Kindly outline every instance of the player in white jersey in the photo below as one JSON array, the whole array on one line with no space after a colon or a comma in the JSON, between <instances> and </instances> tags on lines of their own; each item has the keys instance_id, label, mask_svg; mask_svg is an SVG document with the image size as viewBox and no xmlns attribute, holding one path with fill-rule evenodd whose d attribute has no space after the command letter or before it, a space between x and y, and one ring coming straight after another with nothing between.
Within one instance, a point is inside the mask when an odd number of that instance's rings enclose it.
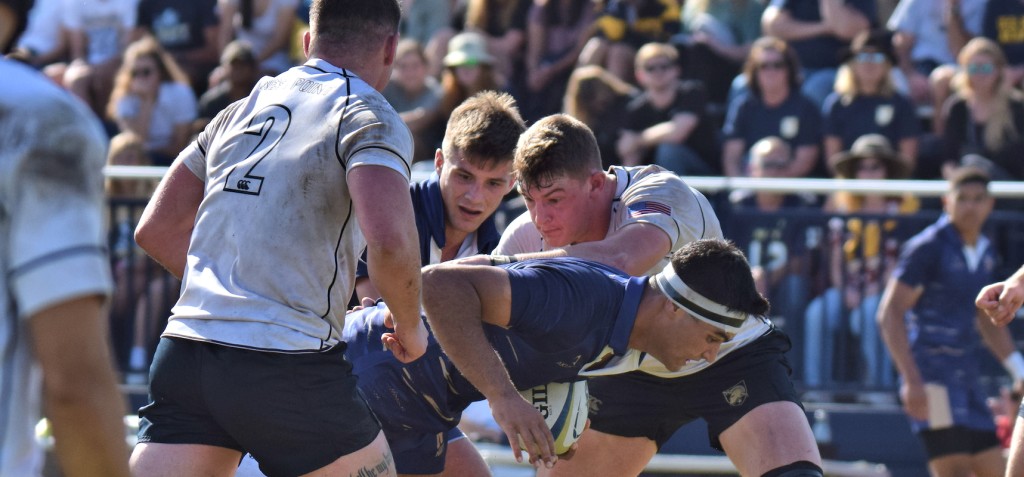
<instances>
[{"instance_id":1,"label":"player in white jersey","mask_svg":"<svg viewBox=\"0 0 1024 477\"><path fill-rule=\"evenodd\" d=\"M581 436L579 452L571 459L561 461L550 471L541 471L546 475L636 475L679 426L699 417L708 421L712 445L724 449L742 475L820 476L820 458L804 412L789 378L789 367L783 354L791 347L788 338L763 317L751 317L741 324L739 334L721 347L715 366L705 360L692 361L678 371L670 371L650 355L628 354L609 364L609 372L638 365L639 372L590 379L592 426ZM585 125L566 115L554 115L537 122L522 135L516 151L515 167L519 186L529 210L507 228L492 260L499 262L545 256L573 256L600 261L635 275L657 272L669 254L689 242L704 238L721 238L723 232L707 199L672 173L656 166L602 170L595 138Z\"/></svg>"},{"instance_id":2,"label":"player in white jersey","mask_svg":"<svg viewBox=\"0 0 1024 477\"><path fill-rule=\"evenodd\" d=\"M309 61L272 78L263 78L248 97L229 106L180 154L144 212L135 236L139 245L182 280L182 292L162 336L151 369L151 403L140 410L140 442L132 457L133 473L150 476L232 475L244 451L254 455L266 475L335 475L373 471L375 475L394 475L393 461L379 425L357 391L340 334L360 252L366 247L371 278L388 303L397 327L381 340L400 360L411 361L423 355L427 333L419 317L419 256L408 184L412 141L409 130L379 92L388 81L395 54L401 12L397 0L316 0L311 7L311 30L303 40Z\"/></svg>"},{"instance_id":3,"label":"player in white jersey","mask_svg":"<svg viewBox=\"0 0 1024 477\"><path fill-rule=\"evenodd\" d=\"M22 64L0 58L0 291L0 307L4 322L0 329L0 476L40 476L44 453L35 440L35 426L45 406L57 444L56 453L66 476L127 476L128 449L123 439L123 405L110 358L104 303L112 288L103 219L103 182L101 172L105 159L106 139L98 121L86 107L40 74Z\"/></svg>"}]
</instances>

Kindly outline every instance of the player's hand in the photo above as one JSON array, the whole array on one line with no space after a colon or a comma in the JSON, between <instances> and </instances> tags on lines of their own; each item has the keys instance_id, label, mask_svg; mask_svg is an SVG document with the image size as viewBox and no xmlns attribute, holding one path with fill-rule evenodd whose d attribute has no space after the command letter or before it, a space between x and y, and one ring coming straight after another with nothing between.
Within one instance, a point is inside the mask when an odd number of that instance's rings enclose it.
<instances>
[{"instance_id":1,"label":"player's hand","mask_svg":"<svg viewBox=\"0 0 1024 477\"><path fill-rule=\"evenodd\" d=\"M1004 281L986 286L982 289L975 301L977 307L983 311L991 320L996 325L1002 326L1008 324L1014 317L1016 312L1021 306L1024 301L1024 292L1016 287L1006 287Z\"/></svg>"},{"instance_id":2,"label":"player's hand","mask_svg":"<svg viewBox=\"0 0 1024 477\"><path fill-rule=\"evenodd\" d=\"M355 306L350 309L346 311L346 315L351 313L375 306L375 300L368 297L364 297L360 300L360 304Z\"/></svg>"},{"instance_id":3,"label":"player's hand","mask_svg":"<svg viewBox=\"0 0 1024 477\"><path fill-rule=\"evenodd\" d=\"M905 382L900 386L900 396L903 403L903 407L905 411L911 418L922 421L927 421L928 417L928 410L927 399L923 383L913 383L909 384Z\"/></svg>"},{"instance_id":4,"label":"player's hand","mask_svg":"<svg viewBox=\"0 0 1024 477\"><path fill-rule=\"evenodd\" d=\"M491 266L490 255L484 254L479 254L453 260L449 263L453 264L466 265L480 265Z\"/></svg>"},{"instance_id":5,"label":"player's hand","mask_svg":"<svg viewBox=\"0 0 1024 477\"><path fill-rule=\"evenodd\" d=\"M554 465L558 458L554 450L554 442L553 437L545 421L538 411L519 394L515 393L505 398L499 399L489 399L493 417L505 433L509 441L515 458L517 462L522 462L521 447L525 447L529 457L529 462L536 466L542 463L549 468Z\"/></svg>"},{"instance_id":6,"label":"player's hand","mask_svg":"<svg viewBox=\"0 0 1024 477\"><path fill-rule=\"evenodd\" d=\"M404 363L409 363L419 358L425 353L427 345L427 332L422 319L416 319L414 326L398 326L390 310L385 313L384 323L386 327L394 329L395 331L382 334L381 341L385 348L391 351L398 360Z\"/></svg>"}]
</instances>

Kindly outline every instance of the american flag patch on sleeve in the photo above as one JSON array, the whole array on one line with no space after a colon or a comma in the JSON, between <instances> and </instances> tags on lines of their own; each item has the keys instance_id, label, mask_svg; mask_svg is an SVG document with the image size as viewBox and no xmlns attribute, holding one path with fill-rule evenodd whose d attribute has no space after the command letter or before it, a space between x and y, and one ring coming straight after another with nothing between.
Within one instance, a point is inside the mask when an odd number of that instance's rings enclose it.
<instances>
[{"instance_id":1,"label":"american flag patch on sleeve","mask_svg":"<svg viewBox=\"0 0 1024 477\"><path fill-rule=\"evenodd\" d=\"M648 201L641 201L628 205L627 209L631 218L652 214L658 214L671 215L671 207L658 202Z\"/></svg>"}]
</instances>

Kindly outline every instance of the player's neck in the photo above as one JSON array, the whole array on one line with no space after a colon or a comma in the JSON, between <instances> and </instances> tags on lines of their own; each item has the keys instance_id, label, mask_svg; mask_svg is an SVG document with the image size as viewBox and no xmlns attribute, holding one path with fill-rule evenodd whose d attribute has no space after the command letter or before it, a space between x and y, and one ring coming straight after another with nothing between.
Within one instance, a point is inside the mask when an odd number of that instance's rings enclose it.
<instances>
[{"instance_id":1,"label":"player's neck","mask_svg":"<svg viewBox=\"0 0 1024 477\"><path fill-rule=\"evenodd\" d=\"M633 349L646 352L651 351L649 345L657 331L654 325L658 315L664 307L664 303L665 297L649 283L644 290L641 298L633 328L629 338L628 346Z\"/></svg>"}]
</instances>

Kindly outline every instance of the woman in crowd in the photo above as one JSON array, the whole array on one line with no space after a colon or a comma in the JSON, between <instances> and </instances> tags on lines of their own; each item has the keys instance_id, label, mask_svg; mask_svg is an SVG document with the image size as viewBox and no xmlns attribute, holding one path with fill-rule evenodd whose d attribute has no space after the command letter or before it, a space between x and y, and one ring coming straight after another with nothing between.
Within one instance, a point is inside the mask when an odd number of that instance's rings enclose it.
<instances>
[{"instance_id":1,"label":"woman in crowd","mask_svg":"<svg viewBox=\"0 0 1024 477\"><path fill-rule=\"evenodd\" d=\"M918 150L918 138L920 126L913 104L904 96L896 92L891 73L895 60L891 47L891 33L880 31L863 31L854 38L846 61L839 67L834 92L826 99L824 111L825 120L823 129L825 157L835 157L839 152L849 149L857 138L869 134L881 134L898 150L900 159L908 161L905 166L908 171L914 171Z\"/></svg>"},{"instance_id":2,"label":"woman in crowd","mask_svg":"<svg viewBox=\"0 0 1024 477\"><path fill-rule=\"evenodd\" d=\"M749 148L760 139L771 136L782 137L794 152L794 159L782 173L782 177L804 177L813 173L818 164L821 116L819 108L800 93L799 65L795 53L789 45L783 41L772 37L762 37L754 43L744 68L750 93L738 96L730 103L723 130L724 140L722 158L723 172L730 177L743 176Z\"/></svg>"},{"instance_id":3,"label":"woman in crowd","mask_svg":"<svg viewBox=\"0 0 1024 477\"><path fill-rule=\"evenodd\" d=\"M958 54L959 71L953 78L955 94L948 99L944 107L945 124L942 129L942 136L947 154L943 167L944 173L958 166L967 155L966 164L983 168L993 180L1024 180L1024 102L1020 92L1013 89L1006 80L1006 57L998 45L990 39L976 36Z\"/></svg>"},{"instance_id":4,"label":"woman in crowd","mask_svg":"<svg viewBox=\"0 0 1024 477\"><path fill-rule=\"evenodd\" d=\"M192 123L197 118L197 102L187 77L169 56L152 37L144 37L128 47L121 67L115 76L115 84L108 106L108 114L116 123L121 131L130 131L142 138L148 153L154 165L169 165L181 150L187 145Z\"/></svg>"},{"instance_id":5,"label":"woman in crowd","mask_svg":"<svg viewBox=\"0 0 1024 477\"><path fill-rule=\"evenodd\" d=\"M256 53L262 73L266 75L275 75L291 67L293 63L289 56L289 47L296 10L299 5L299 0L218 0L218 8L220 19L220 52L233 40L238 39L248 42Z\"/></svg>"},{"instance_id":6,"label":"woman in crowd","mask_svg":"<svg viewBox=\"0 0 1024 477\"><path fill-rule=\"evenodd\" d=\"M564 102L564 112L575 117L591 128L597 140L604 168L622 164L616 150L616 143L624 123L627 104L639 92L636 88L600 66L588 65L575 69L569 80Z\"/></svg>"}]
</instances>

